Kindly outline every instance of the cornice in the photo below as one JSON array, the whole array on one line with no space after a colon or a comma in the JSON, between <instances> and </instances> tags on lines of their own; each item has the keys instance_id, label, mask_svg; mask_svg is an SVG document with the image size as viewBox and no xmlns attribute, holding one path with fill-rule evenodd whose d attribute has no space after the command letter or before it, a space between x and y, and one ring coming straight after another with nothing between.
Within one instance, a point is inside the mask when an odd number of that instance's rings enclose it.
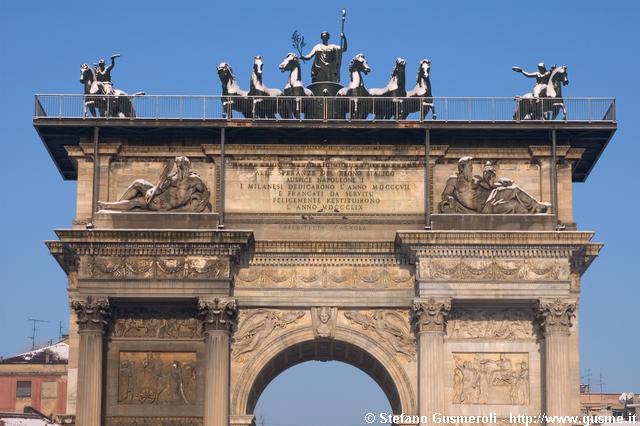
<instances>
[{"instance_id":1,"label":"cornice","mask_svg":"<svg viewBox=\"0 0 640 426\"><path fill-rule=\"evenodd\" d=\"M100 243L104 244L109 243L125 244L130 243L142 244L147 243L158 245L159 244L235 244L248 245L254 242L253 232L249 230L85 230L59 229L55 231L61 242L68 243L89 243L93 244Z\"/></svg>"},{"instance_id":2,"label":"cornice","mask_svg":"<svg viewBox=\"0 0 640 426\"><path fill-rule=\"evenodd\" d=\"M603 245L598 243L590 243L595 233L588 231L565 231L561 232L549 231L397 231L395 241L398 246L407 246L414 250L436 246L478 246L490 248L501 246L507 246L511 247L518 246L524 247L539 246L546 248L550 246L567 247L579 247L587 245L591 245L590 251L598 251Z\"/></svg>"}]
</instances>

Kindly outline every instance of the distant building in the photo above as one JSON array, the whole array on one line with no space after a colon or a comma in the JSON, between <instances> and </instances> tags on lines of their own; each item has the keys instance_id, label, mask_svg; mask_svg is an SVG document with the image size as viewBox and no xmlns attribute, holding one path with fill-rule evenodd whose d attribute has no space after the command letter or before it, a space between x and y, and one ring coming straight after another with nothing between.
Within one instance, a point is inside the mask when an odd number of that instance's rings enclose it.
<instances>
[{"instance_id":1,"label":"distant building","mask_svg":"<svg viewBox=\"0 0 640 426\"><path fill-rule=\"evenodd\" d=\"M582 415L601 416L622 416L627 417L636 413L636 407L633 401L628 401L626 406L619 400L622 392L612 393L590 393L588 385L581 385L580 403Z\"/></svg>"},{"instance_id":2,"label":"distant building","mask_svg":"<svg viewBox=\"0 0 640 426\"><path fill-rule=\"evenodd\" d=\"M31 407L47 416L54 414L64 414L66 410L67 380L69 345L66 338L57 343L32 351L0 360L0 412L17 413L22 413L25 407ZM15 422L3 423L4 418L0 416L0 425L5 424L9 425L20 424Z\"/></svg>"}]
</instances>

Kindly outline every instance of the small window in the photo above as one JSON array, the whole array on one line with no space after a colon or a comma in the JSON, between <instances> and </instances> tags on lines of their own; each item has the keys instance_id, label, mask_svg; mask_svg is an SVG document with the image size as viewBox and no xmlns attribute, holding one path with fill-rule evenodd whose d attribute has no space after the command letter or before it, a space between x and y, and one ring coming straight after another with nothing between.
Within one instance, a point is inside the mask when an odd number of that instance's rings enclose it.
<instances>
[{"instance_id":1,"label":"small window","mask_svg":"<svg viewBox=\"0 0 640 426\"><path fill-rule=\"evenodd\" d=\"M17 381L16 397L31 397L32 393L32 382L30 381Z\"/></svg>"}]
</instances>

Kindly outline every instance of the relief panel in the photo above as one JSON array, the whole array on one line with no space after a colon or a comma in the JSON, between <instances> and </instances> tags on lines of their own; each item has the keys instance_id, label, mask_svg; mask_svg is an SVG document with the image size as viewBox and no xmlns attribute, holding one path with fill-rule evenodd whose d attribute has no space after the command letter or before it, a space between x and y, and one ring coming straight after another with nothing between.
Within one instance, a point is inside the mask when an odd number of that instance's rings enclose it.
<instances>
[{"instance_id":1,"label":"relief panel","mask_svg":"<svg viewBox=\"0 0 640 426\"><path fill-rule=\"evenodd\" d=\"M530 388L529 353L464 353L453 353L453 404L508 405L528 405L530 398L529 392Z\"/></svg>"},{"instance_id":2,"label":"relief panel","mask_svg":"<svg viewBox=\"0 0 640 426\"><path fill-rule=\"evenodd\" d=\"M537 335L537 327L535 323L533 309L515 308L489 309L455 309L450 313L447 323L447 335L452 338L473 339L493 339L506 340L535 339Z\"/></svg>"},{"instance_id":3,"label":"relief panel","mask_svg":"<svg viewBox=\"0 0 640 426\"><path fill-rule=\"evenodd\" d=\"M197 396L196 352L151 352L123 351L119 353L118 385L117 403L125 405L195 405Z\"/></svg>"}]
</instances>

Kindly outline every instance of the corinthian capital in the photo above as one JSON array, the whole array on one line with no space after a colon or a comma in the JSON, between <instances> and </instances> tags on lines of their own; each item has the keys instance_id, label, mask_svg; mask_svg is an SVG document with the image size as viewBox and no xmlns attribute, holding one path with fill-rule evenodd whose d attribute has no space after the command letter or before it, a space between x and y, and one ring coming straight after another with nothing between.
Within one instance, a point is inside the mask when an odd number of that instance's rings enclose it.
<instances>
[{"instance_id":1,"label":"corinthian capital","mask_svg":"<svg viewBox=\"0 0 640 426\"><path fill-rule=\"evenodd\" d=\"M75 311L77 318L77 322L80 331L103 331L105 327L108 323L111 317L111 311L108 299L106 298L94 298L90 296L85 299L73 299L70 304L72 309Z\"/></svg>"},{"instance_id":2,"label":"corinthian capital","mask_svg":"<svg viewBox=\"0 0 640 426\"><path fill-rule=\"evenodd\" d=\"M215 330L222 330L231 331L233 325L234 325L237 312L236 300L231 298L216 298L212 299L200 299L198 303L199 314L203 324L205 332Z\"/></svg>"},{"instance_id":3,"label":"corinthian capital","mask_svg":"<svg viewBox=\"0 0 640 426\"><path fill-rule=\"evenodd\" d=\"M571 319L575 317L576 303L571 302L561 299L556 299L554 300L540 300L537 305L537 309L538 317L545 333L545 334L557 332L568 333L571 326Z\"/></svg>"},{"instance_id":4,"label":"corinthian capital","mask_svg":"<svg viewBox=\"0 0 640 426\"><path fill-rule=\"evenodd\" d=\"M413 319L417 329L419 332L430 331L444 332L446 317L449 313L451 306L450 300L437 300L433 298L426 299L415 299L413 303Z\"/></svg>"}]
</instances>

